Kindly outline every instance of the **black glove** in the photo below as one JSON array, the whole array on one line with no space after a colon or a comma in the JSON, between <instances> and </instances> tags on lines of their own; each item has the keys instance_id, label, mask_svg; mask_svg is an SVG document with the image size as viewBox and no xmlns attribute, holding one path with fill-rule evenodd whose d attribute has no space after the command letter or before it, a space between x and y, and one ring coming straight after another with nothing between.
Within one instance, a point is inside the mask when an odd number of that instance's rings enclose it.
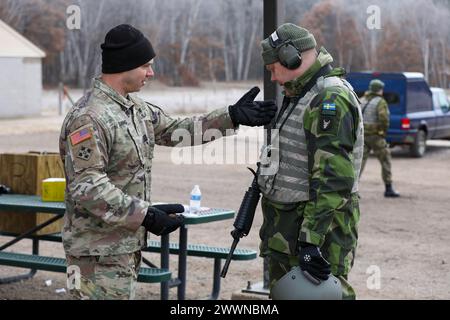
<instances>
[{"instance_id":1,"label":"black glove","mask_svg":"<svg viewBox=\"0 0 450 320\"><path fill-rule=\"evenodd\" d=\"M311 275L316 278L322 280L327 280L331 272L331 267L327 260L324 259L318 247L314 245L306 243L302 243L300 246L299 255L299 265L302 271L306 271Z\"/></svg>"},{"instance_id":2,"label":"black glove","mask_svg":"<svg viewBox=\"0 0 450 320\"><path fill-rule=\"evenodd\" d=\"M242 125L251 126L257 126L266 125L270 123L274 117L277 111L277 107L275 101L271 100L263 101L253 101L260 91L259 87L253 87L253 88L240 98L236 104L229 106L229 113L234 126Z\"/></svg>"},{"instance_id":3,"label":"black glove","mask_svg":"<svg viewBox=\"0 0 450 320\"><path fill-rule=\"evenodd\" d=\"M163 211L167 214L171 214L182 213L184 212L184 206L180 204L158 204L151 207L153 207Z\"/></svg>"},{"instance_id":4,"label":"black glove","mask_svg":"<svg viewBox=\"0 0 450 320\"><path fill-rule=\"evenodd\" d=\"M182 225L184 221L184 217L180 215L175 214L184 212L184 207L180 204L164 204L162 205L155 205L149 207L145 218L142 224L148 231L156 235L165 235L170 233L176 230Z\"/></svg>"},{"instance_id":5,"label":"black glove","mask_svg":"<svg viewBox=\"0 0 450 320\"><path fill-rule=\"evenodd\" d=\"M3 194L9 194L11 191L12 190L8 187L4 185L0 185L0 195Z\"/></svg>"}]
</instances>

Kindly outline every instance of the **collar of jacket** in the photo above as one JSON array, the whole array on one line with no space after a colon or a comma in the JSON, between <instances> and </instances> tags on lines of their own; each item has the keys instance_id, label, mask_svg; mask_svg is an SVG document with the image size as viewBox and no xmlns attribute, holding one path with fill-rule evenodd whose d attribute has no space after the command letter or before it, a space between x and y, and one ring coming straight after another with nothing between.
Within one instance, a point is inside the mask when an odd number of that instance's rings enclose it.
<instances>
[{"instance_id":1,"label":"collar of jacket","mask_svg":"<svg viewBox=\"0 0 450 320\"><path fill-rule=\"evenodd\" d=\"M94 81L94 88L99 90L103 92L109 97L127 109L131 108L134 104L135 104L131 98L129 94L130 99L127 99L121 95L115 90L108 85L100 78L95 78Z\"/></svg>"},{"instance_id":2,"label":"collar of jacket","mask_svg":"<svg viewBox=\"0 0 450 320\"><path fill-rule=\"evenodd\" d=\"M327 51L324 47L321 47L318 55L315 62L311 67L307 69L305 73L299 77L293 80L284 83L284 88L288 91L295 95L299 95L302 90L305 86L314 76L324 66L333 62L333 58ZM286 95L286 91L283 91L283 94Z\"/></svg>"},{"instance_id":3,"label":"collar of jacket","mask_svg":"<svg viewBox=\"0 0 450 320\"><path fill-rule=\"evenodd\" d=\"M370 91L366 91L365 93L365 97L368 99L371 99L378 96L379 97L383 97L383 95L381 95L381 94Z\"/></svg>"}]
</instances>

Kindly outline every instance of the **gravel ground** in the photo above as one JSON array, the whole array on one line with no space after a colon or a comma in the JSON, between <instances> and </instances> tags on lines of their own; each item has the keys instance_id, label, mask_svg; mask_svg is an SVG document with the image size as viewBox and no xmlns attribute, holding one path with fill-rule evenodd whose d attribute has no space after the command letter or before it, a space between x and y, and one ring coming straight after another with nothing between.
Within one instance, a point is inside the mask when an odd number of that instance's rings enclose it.
<instances>
[{"instance_id":1,"label":"gravel ground","mask_svg":"<svg viewBox=\"0 0 450 320\"><path fill-rule=\"evenodd\" d=\"M397 148L393 150L393 170L394 186L403 196L398 199L384 199L380 165L375 158L369 159L360 184L361 196L361 217L358 249L354 267L349 278L356 290L359 299L450 299L450 223L448 206L450 185L450 141L433 141L428 144L428 153L424 158L418 159L409 158L403 149ZM242 197L252 178L246 167L253 164L220 164L202 165L186 164L174 165L172 159L172 148L157 147L154 160L152 192L154 201L188 202L190 192L194 184L199 184L202 191L202 206L238 209ZM0 152L23 152L31 150L48 151L57 151L58 131L62 118L48 112L44 117L33 119L0 120ZM14 284L0 285L0 299L70 299L67 294L54 291L65 287L65 275L40 271L33 279ZM222 283L220 299L230 299L233 293L245 288L248 281L257 282L262 281L262 258L250 261L232 262L227 277ZM188 268L187 299L198 299L206 297L211 290L213 263L211 259L188 257ZM189 230L189 242L217 246L230 246L231 240L232 219L225 221L193 226ZM249 236L241 240L239 247L258 250L258 231L263 220L259 207ZM137 299L159 299L159 284L138 284ZM64 253L60 244L42 243L41 254L62 257ZM31 252L31 243L24 240L8 250L18 252ZM0 274L5 275L18 274L26 270L0 266ZM146 257L159 264L159 255L146 253ZM171 271L177 272L177 258L171 257ZM176 299L176 291L172 288L170 299ZM44 284L47 279L52 279L51 287ZM0 243L5 243L8 239L0 236ZM380 282L373 281L378 274ZM220 144L220 139L211 145ZM244 139L238 139L240 145Z\"/></svg>"}]
</instances>

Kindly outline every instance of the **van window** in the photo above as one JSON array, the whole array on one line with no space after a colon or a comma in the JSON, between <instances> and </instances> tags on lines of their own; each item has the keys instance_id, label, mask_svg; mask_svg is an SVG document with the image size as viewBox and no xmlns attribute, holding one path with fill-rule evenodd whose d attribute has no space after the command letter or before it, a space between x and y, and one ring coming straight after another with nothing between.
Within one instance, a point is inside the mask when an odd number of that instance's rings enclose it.
<instances>
[{"instance_id":1,"label":"van window","mask_svg":"<svg viewBox=\"0 0 450 320\"><path fill-rule=\"evenodd\" d=\"M424 81L416 81L414 82L410 82L406 85L408 86L407 93L407 112L415 112L428 111L433 109L432 102L431 93L427 85Z\"/></svg>"},{"instance_id":2,"label":"van window","mask_svg":"<svg viewBox=\"0 0 450 320\"><path fill-rule=\"evenodd\" d=\"M439 103L438 105L442 110L445 113L449 111L449 102L445 93L444 92L440 92L438 96L439 98Z\"/></svg>"},{"instance_id":3,"label":"van window","mask_svg":"<svg viewBox=\"0 0 450 320\"><path fill-rule=\"evenodd\" d=\"M396 104L400 103L399 95L397 93L393 93L387 92L383 94L384 98L387 102L389 104Z\"/></svg>"},{"instance_id":4,"label":"van window","mask_svg":"<svg viewBox=\"0 0 450 320\"><path fill-rule=\"evenodd\" d=\"M439 94L439 92L434 91L433 93L432 91L432 95L434 108L436 110L440 109Z\"/></svg>"}]
</instances>

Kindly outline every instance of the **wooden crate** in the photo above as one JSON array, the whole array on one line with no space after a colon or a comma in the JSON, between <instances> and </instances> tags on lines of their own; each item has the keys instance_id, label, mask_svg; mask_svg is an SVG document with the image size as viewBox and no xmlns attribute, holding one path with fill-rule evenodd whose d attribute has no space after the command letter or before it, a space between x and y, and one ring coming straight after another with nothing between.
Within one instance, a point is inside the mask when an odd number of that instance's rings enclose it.
<instances>
[{"instance_id":1,"label":"wooden crate","mask_svg":"<svg viewBox=\"0 0 450 320\"><path fill-rule=\"evenodd\" d=\"M59 155L54 153L25 153L21 154L0 154L0 183L10 187L13 193L35 195L41 195L41 190L42 180L49 178L63 178L64 174L63 165ZM38 213L33 214L9 212L2 211L0 214L0 231L5 232L18 233L22 233L44 222L55 215L54 214ZM60 232L62 228L62 218L37 232L38 235Z\"/></svg>"}]
</instances>

